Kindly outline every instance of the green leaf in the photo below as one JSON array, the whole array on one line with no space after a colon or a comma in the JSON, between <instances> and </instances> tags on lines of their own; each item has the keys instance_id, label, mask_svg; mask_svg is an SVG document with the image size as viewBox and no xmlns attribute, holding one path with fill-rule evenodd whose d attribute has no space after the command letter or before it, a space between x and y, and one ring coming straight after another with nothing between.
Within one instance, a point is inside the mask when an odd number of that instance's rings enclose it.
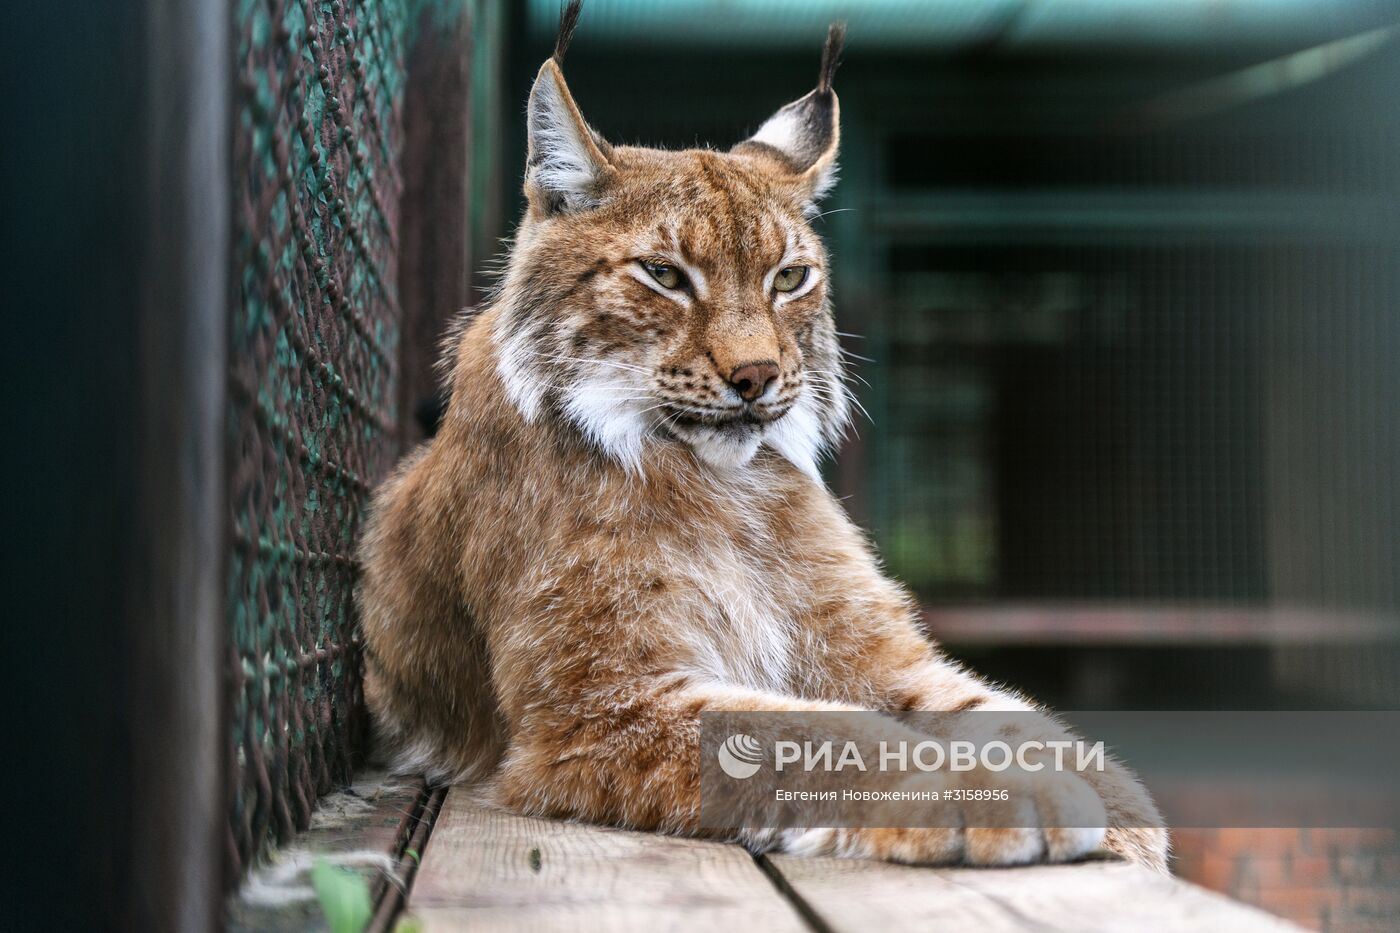
<instances>
[{"instance_id":1,"label":"green leaf","mask_svg":"<svg viewBox=\"0 0 1400 933\"><path fill-rule=\"evenodd\" d=\"M312 870L311 879L321 907L332 933L363 933L372 918L372 903L367 882L359 874L334 866L324 859L319 859Z\"/></svg>"}]
</instances>

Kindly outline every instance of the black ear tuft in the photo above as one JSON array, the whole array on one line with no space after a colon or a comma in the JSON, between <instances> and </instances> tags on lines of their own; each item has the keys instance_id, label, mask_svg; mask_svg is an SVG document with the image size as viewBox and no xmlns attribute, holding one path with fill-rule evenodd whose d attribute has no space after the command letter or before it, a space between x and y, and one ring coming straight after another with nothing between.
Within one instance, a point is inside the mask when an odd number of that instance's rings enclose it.
<instances>
[{"instance_id":1,"label":"black ear tuft","mask_svg":"<svg viewBox=\"0 0 1400 933\"><path fill-rule=\"evenodd\" d=\"M845 39L846 29L846 23L839 21L830 25L822 56L821 67L817 89L819 93L827 93L831 91L834 74L838 66Z\"/></svg>"},{"instance_id":2,"label":"black ear tuft","mask_svg":"<svg viewBox=\"0 0 1400 933\"><path fill-rule=\"evenodd\" d=\"M582 0L570 0L561 10L559 24L553 58L556 64L562 66L568 48L578 24L579 17L581 12Z\"/></svg>"}]
</instances>

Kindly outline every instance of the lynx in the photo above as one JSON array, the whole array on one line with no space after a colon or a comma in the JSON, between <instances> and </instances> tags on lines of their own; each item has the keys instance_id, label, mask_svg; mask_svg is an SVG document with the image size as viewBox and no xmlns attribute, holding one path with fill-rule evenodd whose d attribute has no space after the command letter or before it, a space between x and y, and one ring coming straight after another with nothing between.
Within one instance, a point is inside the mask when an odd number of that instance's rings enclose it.
<instances>
[{"instance_id":1,"label":"lynx","mask_svg":"<svg viewBox=\"0 0 1400 933\"><path fill-rule=\"evenodd\" d=\"M576 2L565 11L554 55L541 66L528 101L527 205L496 294L455 336L447 359L450 399L437 437L411 455L377 494L363 549L362 613L367 699L378 736L398 767L443 783L490 779L499 803L520 813L680 834L699 834L699 715L704 711L870 710L895 715L912 710L1032 709L1023 697L978 678L946 657L921 631L911 595L884 574L864 537L822 482L818 463L842 436L851 412L831 307L827 255L809 220L836 179L840 105L831 85L845 29L831 27L815 90L781 108L734 148L673 151L610 145L584 121L560 68L579 13ZM1102 803L1103 829L993 828L745 830L730 837L754 849L938 864L1004 865L1076 859L1101 846L1161 870L1167 847L1153 805L1133 775L1116 764L1101 774L1064 774L1034 791L1040 814L1087 793Z\"/></svg>"}]
</instances>

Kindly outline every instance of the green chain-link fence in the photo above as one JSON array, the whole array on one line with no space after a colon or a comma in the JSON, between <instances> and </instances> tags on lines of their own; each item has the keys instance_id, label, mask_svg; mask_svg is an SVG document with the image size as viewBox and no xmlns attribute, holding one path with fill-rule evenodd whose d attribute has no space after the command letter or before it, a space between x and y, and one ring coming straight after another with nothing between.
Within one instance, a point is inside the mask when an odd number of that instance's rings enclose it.
<instances>
[{"instance_id":1,"label":"green chain-link fence","mask_svg":"<svg viewBox=\"0 0 1400 933\"><path fill-rule=\"evenodd\" d=\"M469 14L468 3L427 0L236 0L235 221L235 297L230 334L228 615L230 669L229 854L234 878L267 846L308 825L317 796L348 780L363 737L358 650L354 620L355 546L371 491L391 467L408 433L402 424L400 343L406 329L399 294L401 196L404 192L405 91L418 32ZM445 313L455 309L433 308L412 313Z\"/></svg>"}]
</instances>

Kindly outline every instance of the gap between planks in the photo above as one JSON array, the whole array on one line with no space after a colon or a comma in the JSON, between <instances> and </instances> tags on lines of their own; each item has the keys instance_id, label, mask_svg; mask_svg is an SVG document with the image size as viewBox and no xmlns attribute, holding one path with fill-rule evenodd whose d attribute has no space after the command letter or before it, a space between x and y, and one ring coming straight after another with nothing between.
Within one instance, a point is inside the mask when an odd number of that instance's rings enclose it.
<instances>
[{"instance_id":1,"label":"gap between planks","mask_svg":"<svg viewBox=\"0 0 1400 933\"><path fill-rule=\"evenodd\" d=\"M451 789L440 813L409 899L408 912L428 931L683 931L722 933L732 928L827 933L909 927L1020 931L1219 930L1284 931L1300 928L1192 885L1116 861L1002 870L917 868L853 860L752 856L741 846L515 816L490 805L480 787Z\"/></svg>"},{"instance_id":2,"label":"gap between planks","mask_svg":"<svg viewBox=\"0 0 1400 933\"><path fill-rule=\"evenodd\" d=\"M434 817L445 796L446 788L428 788L420 778L396 778L373 768L358 773L352 784L321 798L313 814L310 828L266 856L226 903L225 927L233 933L324 929L325 921L312 885L311 870L321 858L361 876L367 886L375 911L367 933L381 933L390 928L418 865L415 855L422 852Z\"/></svg>"}]
</instances>

